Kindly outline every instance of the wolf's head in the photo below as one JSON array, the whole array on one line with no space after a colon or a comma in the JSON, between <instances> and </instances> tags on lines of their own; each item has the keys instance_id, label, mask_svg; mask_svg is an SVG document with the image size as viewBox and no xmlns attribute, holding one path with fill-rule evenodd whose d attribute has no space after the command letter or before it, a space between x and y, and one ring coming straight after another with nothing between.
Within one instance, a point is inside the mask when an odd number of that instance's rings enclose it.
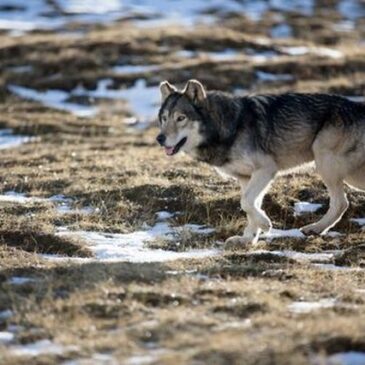
<instances>
[{"instance_id":1,"label":"wolf's head","mask_svg":"<svg viewBox=\"0 0 365 365\"><path fill-rule=\"evenodd\" d=\"M201 111L206 102L206 93L201 83L195 80L189 80L183 90L179 91L167 81L160 83L161 101L161 107L159 113L159 119L160 133L157 137L158 143L165 148L166 154L170 156L176 154L181 150L187 152L191 152L201 144L204 138L201 129L203 118Z\"/></svg>"}]
</instances>

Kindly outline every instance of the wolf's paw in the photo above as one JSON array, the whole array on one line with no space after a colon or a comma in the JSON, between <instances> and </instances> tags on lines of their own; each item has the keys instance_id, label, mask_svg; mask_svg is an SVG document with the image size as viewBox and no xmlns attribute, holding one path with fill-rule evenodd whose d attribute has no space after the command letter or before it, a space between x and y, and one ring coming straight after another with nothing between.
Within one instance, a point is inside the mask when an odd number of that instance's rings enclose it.
<instances>
[{"instance_id":1,"label":"wolf's paw","mask_svg":"<svg viewBox=\"0 0 365 365\"><path fill-rule=\"evenodd\" d=\"M233 237L229 237L225 242L224 248L227 250L237 249L241 249L245 247L245 245L249 244L252 242L253 238L250 238L242 236L231 236Z\"/></svg>"},{"instance_id":2,"label":"wolf's paw","mask_svg":"<svg viewBox=\"0 0 365 365\"><path fill-rule=\"evenodd\" d=\"M314 223L315 224L310 224L302 227L301 226L300 231L306 235L318 235L322 234L324 230L323 227L319 226Z\"/></svg>"}]
</instances>

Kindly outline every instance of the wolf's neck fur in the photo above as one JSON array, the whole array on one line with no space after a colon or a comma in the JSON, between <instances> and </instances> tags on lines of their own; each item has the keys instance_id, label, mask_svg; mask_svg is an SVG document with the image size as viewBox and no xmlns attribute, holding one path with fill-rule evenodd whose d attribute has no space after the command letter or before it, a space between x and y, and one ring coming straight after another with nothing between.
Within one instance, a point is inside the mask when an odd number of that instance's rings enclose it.
<instances>
[{"instance_id":1,"label":"wolf's neck fur","mask_svg":"<svg viewBox=\"0 0 365 365\"><path fill-rule=\"evenodd\" d=\"M197 159L199 160L218 167L230 162L230 150L240 133L239 133L250 120L254 117L250 103L249 98L241 97L235 97L231 95L214 91L207 94L206 106L201 109L203 120L202 126L204 134L209 137L198 147Z\"/></svg>"}]
</instances>

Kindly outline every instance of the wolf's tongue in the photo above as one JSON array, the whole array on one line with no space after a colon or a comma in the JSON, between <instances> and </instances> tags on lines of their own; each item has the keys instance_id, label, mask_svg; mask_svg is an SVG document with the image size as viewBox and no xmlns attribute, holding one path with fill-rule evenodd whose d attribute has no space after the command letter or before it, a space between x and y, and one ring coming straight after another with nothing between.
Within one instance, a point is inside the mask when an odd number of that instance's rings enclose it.
<instances>
[{"instance_id":1,"label":"wolf's tongue","mask_svg":"<svg viewBox=\"0 0 365 365\"><path fill-rule=\"evenodd\" d=\"M165 147L165 153L168 155L173 155L174 149L174 147Z\"/></svg>"}]
</instances>

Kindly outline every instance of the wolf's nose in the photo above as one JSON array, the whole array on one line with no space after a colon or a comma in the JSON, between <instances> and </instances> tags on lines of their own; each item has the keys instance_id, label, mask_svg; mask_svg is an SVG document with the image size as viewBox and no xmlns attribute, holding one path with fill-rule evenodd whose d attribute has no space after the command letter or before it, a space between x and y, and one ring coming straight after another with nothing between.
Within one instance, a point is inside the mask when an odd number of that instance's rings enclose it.
<instances>
[{"instance_id":1,"label":"wolf's nose","mask_svg":"<svg viewBox=\"0 0 365 365\"><path fill-rule=\"evenodd\" d=\"M163 146L166 140L166 136L163 134L159 134L156 139L158 143L162 146Z\"/></svg>"}]
</instances>

